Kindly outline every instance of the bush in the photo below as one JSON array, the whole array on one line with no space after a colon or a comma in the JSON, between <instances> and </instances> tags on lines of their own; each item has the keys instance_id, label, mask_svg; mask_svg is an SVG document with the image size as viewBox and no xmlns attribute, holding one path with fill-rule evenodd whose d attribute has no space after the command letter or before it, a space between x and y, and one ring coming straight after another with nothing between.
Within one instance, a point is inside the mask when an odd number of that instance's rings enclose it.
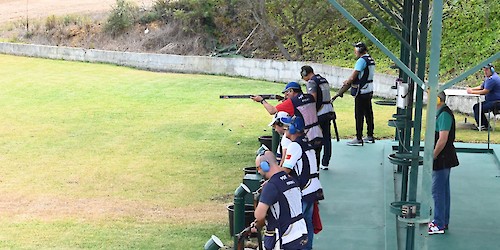
<instances>
[{"instance_id":1,"label":"bush","mask_svg":"<svg viewBox=\"0 0 500 250\"><path fill-rule=\"evenodd\" d=\"M114 6L107 20L105 27L105 31L110 33L114 36L122 32L131 26L135 23L135 17L138 11L138 7L135 3L128 0L116 0L116 6Z\"/></svg>"},{"instance_id":2,"label":"bush","mask_svg":"<svg viewBox=\"0 0 500 250\"><path fill-rule=\"evenodd\" d=\"M190 31L195 33L203 31L212 34L215 29L214 17L217 4L215 0L180 0L174 1L156 0L153 6L153 8L157 14L167 21L172 17L177 20L181 21L184 27Z\"/></svg>"}]
</instances>

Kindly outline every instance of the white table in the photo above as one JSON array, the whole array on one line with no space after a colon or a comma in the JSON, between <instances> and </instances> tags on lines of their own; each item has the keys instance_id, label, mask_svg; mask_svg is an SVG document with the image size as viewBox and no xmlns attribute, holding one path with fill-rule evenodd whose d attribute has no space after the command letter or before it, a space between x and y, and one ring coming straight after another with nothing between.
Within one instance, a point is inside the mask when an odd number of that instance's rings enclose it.
<instances>
[{"instance_id":1,"label":"white table","mask_svg":"<svg viewBox=\"0 0 500 250\"><path fill-rule=\"evenodd\" d=\"M470 94L464 89L446 89L444 91L447 97L448 96L461 96L474 97L477 99L477 103L479 104L479 126L478 128L480 132L482 128L481 120L482 108L482 99L481 101L482 95L476 94Z\"/></svg>"}]
</instances>

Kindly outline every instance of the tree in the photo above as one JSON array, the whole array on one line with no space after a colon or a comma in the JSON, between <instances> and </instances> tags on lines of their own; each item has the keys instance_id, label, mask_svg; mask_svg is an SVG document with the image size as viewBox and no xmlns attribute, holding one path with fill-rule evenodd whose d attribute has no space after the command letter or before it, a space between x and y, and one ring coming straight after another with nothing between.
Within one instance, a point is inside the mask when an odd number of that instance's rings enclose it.
<instances>
[{"instance_id":1,"label":"tree","mask_svg":"<svg viewBox=\"0 0 500 250\"><path fill-rule=\"evenodd\" d=\"M304 36L308 35L313 30L322 23L332 21L334 14L333 7L328 1L320 0L256 0L249 2L254 18L263 28L270 37L284 57L288 60L298 60L302 59L305 52L304 45ZM288 41L286 44L282 41Z\"/></svg>"},{"instance_id":2,"label":"tree","mask_svg":"<svg viewBox=\"0 0 500 250\"><path fill-rule=\"evenodd\" d=\"M292 37L294 41L293 47L288 49L295 51L295 59L303 59L304 52L304 36L306 36L318 26L325 22L332 22L334 15L333 6L328 1L320 0L275 0L271 1L268 1L267 5L269 14L269 16L275 17L276 23L281 27L288 31L287 33Z\"/></svg>"},{"instance_id":3,"label":"tree","mask_svg":"<svg viewBox=\"0 0 500 250\"><path fill-rule=\"evenodd\" d=\"M276 35L276 31L277 27L269 20L268 16L268 12L266 8L266 0L253 0L248 2L252 11L252 14L257 23L264 29L278 48L286 60L292 60L292 58L288 51L285 47L280 37Z\"/></svg>"}]
</instances>

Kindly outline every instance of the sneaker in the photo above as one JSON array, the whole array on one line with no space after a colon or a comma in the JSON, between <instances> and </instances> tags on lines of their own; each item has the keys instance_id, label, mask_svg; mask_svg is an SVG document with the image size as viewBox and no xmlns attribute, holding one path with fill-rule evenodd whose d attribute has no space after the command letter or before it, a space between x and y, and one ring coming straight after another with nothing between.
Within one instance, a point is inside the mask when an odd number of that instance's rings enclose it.
<instances>
[{"instance_id":1,"label":"sneaker","mask_svg":"<svg viewBox=\"0 0 500 250\"><path fill-rule=\"evenodd\" d=\"M363 142L366 143L375 143L375 140L373 136L368 136L364 138L363 137Z\"/></svg>"},{"instance_id":2,"label":"sneaker","mask_svg":"<svg viewBox=\"0 0 500 250\"><path fill-rule=\"evenodd\" d=\"M479 127L477 126L475 126L471 129L478 131L487 131L488 129L489 128L484 125L483 125Z\"/></svg>"},{"instance_id":3,"label":"sneaker","mask_svg":"<svg viewBox=\"0 0 500 250\"><path fill-rule=\"evenodd\" d=\"M439 228L438 225L433 222L430 222L429 224L428 233L429 235L438 234L444 234L445 232L444 228Z\"/></svg>"},{"instance_id":4,"label":"sneaker","mask_svg":"<svg viewBox=\"0 0 500 250\"><path fill-rule=\"evenodd\" d=\"M351 140L353 141L347 142L347 145L352 146L363 146L363 140L355 138L356 139Z\"/></svg>"},{"instance_id":5,"label":"sneaker","mask_svg":"<svg viewBox=\"0 0 500 250\"><path fill-rule=\"evenodd\" d=\"M448 224L446 224L444 228L444 230L448 230Z\"/></svg>"},{"instance_id":6,"label":"sneaker","mask_svg":"<svg viewBox=\"0 0 500 250\"><path fill-rule=\"evenodd\" d=\"M329 168L330 167L326 166L321 165L320 168L323 170L328 170Z\"/></svg>"}]
</instances>

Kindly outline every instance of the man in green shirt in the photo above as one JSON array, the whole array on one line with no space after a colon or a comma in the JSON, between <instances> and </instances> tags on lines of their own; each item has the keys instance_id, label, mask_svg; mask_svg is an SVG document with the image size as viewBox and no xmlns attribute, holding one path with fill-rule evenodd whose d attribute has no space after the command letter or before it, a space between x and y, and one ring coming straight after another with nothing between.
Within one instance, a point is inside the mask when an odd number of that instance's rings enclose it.
<instances>
[{"instance_id":1,"label":"man in green shirt","mask_svg":"<svg viewBox=\"0 0 500 250\"><path fill-rule=\"evenodd\" d=\"M436 119L435 140L435 145L433 153L434 160L433 164L432 183L432 194L434 202L434 211L433 209L434 219L429 224L428 234L443 234L448 228L450 213L450 170L459 164L455 148L453 144L455 139L455 121L453 113L449 107L445 104L446 96L443 91L438 94Z\"/></svg>"}]
</instances>

